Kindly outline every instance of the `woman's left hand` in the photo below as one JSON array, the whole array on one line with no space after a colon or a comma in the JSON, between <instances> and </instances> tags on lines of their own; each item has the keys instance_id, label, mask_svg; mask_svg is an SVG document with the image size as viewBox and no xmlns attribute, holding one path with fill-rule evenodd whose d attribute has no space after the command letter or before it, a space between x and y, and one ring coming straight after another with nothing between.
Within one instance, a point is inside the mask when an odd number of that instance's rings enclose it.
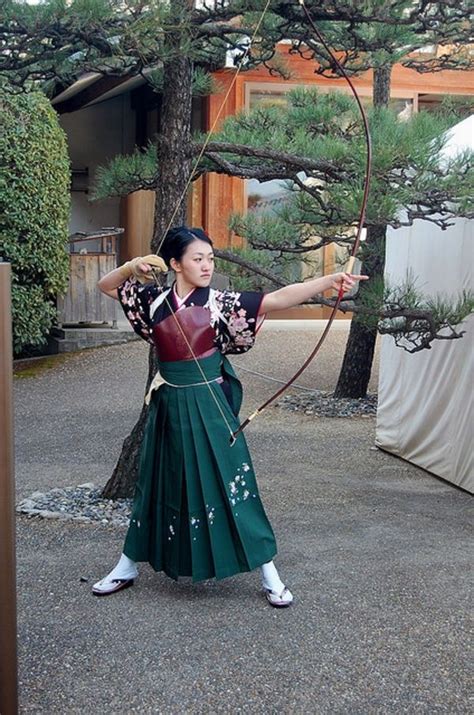
<instances>
[{"instance_id":1,"label":"woman's left hand","mask_svg":"<svg viewBox=\"0 0 474 715\"><path fill-rule=\"evenodd\" d=\"M333 274L329 277L331 280L331 288L333 288L339 292L342 288L343 293L349 292L353 288L357 281L363 280L367 280L370 276L362 275L357 275L344 272Z\"/></svg>"}]
</instances>

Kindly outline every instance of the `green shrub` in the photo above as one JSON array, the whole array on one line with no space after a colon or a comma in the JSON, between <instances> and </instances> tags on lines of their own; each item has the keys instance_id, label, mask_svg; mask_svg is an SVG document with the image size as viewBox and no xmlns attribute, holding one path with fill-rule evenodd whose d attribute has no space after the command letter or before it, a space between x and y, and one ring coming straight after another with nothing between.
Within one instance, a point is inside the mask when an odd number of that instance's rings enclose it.
<instances>
[{"instance_id":1,"label":"green shrub","mask_svg":"<svg viewBox=\"0 0 474 715\"><path fill-rule=\"evenodd\" d=\"M58 122L57 116L45 96L39 93L12 95L0 91L0 110L2 117L2 127L0 139L0 256L12 265L12 310L14 354L18 355L25 347L38 346L46 342L46 336L56 316L55 304L57 295L64 293L67 288L69 265L67 245L70 198L69 188L70 178L69 160L65 135Z\"/></svg>"}]
</instances>

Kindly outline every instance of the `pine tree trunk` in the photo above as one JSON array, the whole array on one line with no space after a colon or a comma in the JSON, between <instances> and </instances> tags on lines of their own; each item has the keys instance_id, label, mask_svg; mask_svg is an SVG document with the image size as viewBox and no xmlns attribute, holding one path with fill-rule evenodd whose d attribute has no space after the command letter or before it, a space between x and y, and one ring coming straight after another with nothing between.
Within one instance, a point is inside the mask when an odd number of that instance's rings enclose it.
<instances>
[{"instance_id":1,"label":"pine tree trunk","mask_svg":"<svg viewBox=\"0 0 474 715\"><path fill-rule=\"evenodd\" d=\"M138 474L138 466L141 443L142 443L148 408L144 403L138 419L130 434L126 437L123 443L122 449L112 475L106 484L102 492L102 497L110 499L127 498L133 495ZM147 391L152 378L156 371L154 350L151 348L149 352L149 370L145 394Z\"/></svg>"},{"instance_id":2,"label":"pine tree trunk","mask_svg":"<svg viewBox=\"0 0 474 715\"><path fill-rule=\"evenodd\" d=\"M388 106L390 99L390 90L392 66L388 65L374 69L373 90L373 107L379 107Z\"/></svg>"},{"instance_id":3,"label":"pine tree trunk","mask_svg":"<svg viewBox=\"0 0 474 715\"><path fill-rule=\"evenodd\" d=\"M334 394L335 397L358 398L366 396L371 373L377 334L377 328L371 329L363 325L355 314L352 320L342 366ZM362 251L362 272L370 276L369 280L360 283L358 299L362 301L364 292L370 288L370 284L383 278L385 261L385 248L386 226L368 228L366 241Z\"/></svg>"},{"instance_id":4,"label":"pine tree trunk","mask_svg":"<svg viewBox=\"0 0 474 715\"><path fill-rule=\"evenodd\" d=\"M377 332L376 328L371 329L363 325L355 314L352 320L342 365L334 395L335 397L358 398L366 396L371 375ZM360 257L362 261L362 272L370 276L369 280L360 283L358 300L362 300L365 291L369 289L372 283L383 280L385 264L385 248L386 226L373 226L368 228L366 240L362 246ZM373 103L376 107L387 106L390 98L391 65L374 69Z\"/></svg>"},{"instance_id":5,"label":"pine tree trunk","mask_svg":"<svg viewBox=\"0 0 474 715\"><path fill-rule=\"evenodd\" d=\"M191 136L192 80L193 65L191 61L182 55L177 57L176 49L180 44L179 33L167 36L173 60L164 63L164 86L158 146L159 166L159 186L156 192L154 230L151 248L155 253L158 249L168 225L181 198L191 170L191 162L189 158L189 145ZM133 495L138 473L138 463L148 410L144 404L138 420L129 436L125 439L117 464L111 477L105 486L102 495L111 499L129 497ZM181 202L172 222L172 226L184 224L186 219L186 197ZM149 361L149 370L145 394L157 368L154 348L150 348ZM178 14L186 4L181 0L173 0Z\"/></svg>"}]
</instances>

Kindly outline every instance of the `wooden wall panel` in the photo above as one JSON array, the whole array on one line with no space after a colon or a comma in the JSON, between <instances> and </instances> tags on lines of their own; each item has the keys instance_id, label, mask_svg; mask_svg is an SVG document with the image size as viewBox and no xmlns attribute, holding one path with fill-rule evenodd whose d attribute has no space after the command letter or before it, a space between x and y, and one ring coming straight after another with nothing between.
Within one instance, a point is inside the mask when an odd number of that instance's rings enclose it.
<instances>
[{"instance_id":1,"label":"wooden wall panel","mask_svg":"<svg viewBox=\"0 0 474 715\"><path fill-rule=\"evenodd\" d=\"M431 73L421 74L396 64L392 76L392 89L427 93L454 94L474 94L474 71L446 71ZM305 60L298 56L288 54L289 45L280 45L278 51L287 63L292 74L288 84L307 82L311 84L326 86L347 86L347 82L343 79L327 79L314 74L314 63L309 60ZM260 67L240 75L239 81L281 83L285 81L280 78L271 76L265 68ZM372 88L373 71L369 71L358 77L354 78L353 82L357 89ZM220 73L216 73L216 79L220 78Z\"/></svg>"},{"instance_id":2,"label":"wooden wall panel","mask_svg":"<svg viewBox=\"0 0 474 715\"><path fill-rule=\"evenodd\" d=\"M59 320L61 324L68 324L103 322L115 322L117 304L97 289L97 282L105 275L116 267L116 254L78 254L72 253L70 257L70 266L68 290L65 296L58 298L57 302L59 314Z\"/></svg>"},{"instance_id":3,"label":"wooden wall panel","mask_svg":"<svg viewBox=\"0 0 474 715\"><path fill-rule=\"evenodd\" d=\"M209 174L206 176L204 197L205 209L203 213L204 227L218 247L227 247L232 244L233 237L227 226L230 213L243 210L243 194L244 188L242 180L217 174ZM222 91L209 97L207 110L208 122L208 129L212 127L218 116L219 111L221 111L216 127L217 131L225 117L234 115L244 104L241 96L242 90L236 83L224 106L222 104L225 94L234 76L234 72L227 70L217 73L216 79Z\"/></svg>"},{"instance_id":4,"label":"wooden wall panel","mask_svg":"<svg viewBox=\"0 0 474 715\"><path fill-rule=\"evenodd\" d=\"M241 180L214 174L205 176L203 188L203 222L218 247L227 247L241 243L241 239L230 232L227 227L228 219L232 212L244 212L246 208L245 203L245 184ZM273 77L262 67L240 74L222 112L220 122L227 116L234 114L245 108L246 84L251 83L262 83L289 86L302 83L327 88L342 88L347 91L347 82L343 79L328 79L314 75L314 63L298 56L288 54L289 45L280 45L278 52L286 59L292 74L291 80L287 82L278 77ZM412 98L416 107L418 94L447 94L474 95L474 71L446 71L420 75L415 71L396 65L392 75L392 96ZM232 80L234 70L223 70L215 74L215 79L222 87L222 92L211 96L208 101L208 131L211 126L221 106L224 95ZM275 314L274 318L298 317L327 318L331 310L324 307L309 306L304 308L291 309L279 315ZM372 93L373 72L369 71L353 80L356 89L366 96ZM334 270L334 250L329 246L324 253L324 270L326 274ZM342 314L338 317L347 318L351 316Z\"/></svg>"},{"instance_id":5,"label":"wooden wall panel","mask_svg":"<svg viewBox=\"0 0 474 715\"><path fill-rule=\"evenodd\" d=\"M134 257L146 255L150 253L150 246L153 233L153 229L155 194L153 191L137 191L125 197L121 201L121 225L125 230L123 235L120 239L120 244L119 263L122 263Z\"/></svg>"}]
</instances>

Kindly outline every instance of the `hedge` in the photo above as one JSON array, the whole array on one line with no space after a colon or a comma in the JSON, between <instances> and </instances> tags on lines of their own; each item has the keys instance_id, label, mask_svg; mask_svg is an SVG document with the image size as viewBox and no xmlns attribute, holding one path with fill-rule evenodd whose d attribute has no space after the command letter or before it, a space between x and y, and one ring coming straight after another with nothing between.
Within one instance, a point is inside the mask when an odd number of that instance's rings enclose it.
<instances>
[{"instance_id":1,"label":"hedge","mask_svg":"<svg viewBox=\"0 0 474 715\"><path fill-rule=\"evenodd\" d=\"M65 292L67 288L69 265L67 245L70 204L70 168L65 134L59 125L57 116L46 97L40 93L10 94L0 90L0 110L2 117L2 130L0 138L0 256L12 265L12 321L14 350L15 356L27 348L43 345L56 315L56 296Z\"/></svg>"}]
</instances>

